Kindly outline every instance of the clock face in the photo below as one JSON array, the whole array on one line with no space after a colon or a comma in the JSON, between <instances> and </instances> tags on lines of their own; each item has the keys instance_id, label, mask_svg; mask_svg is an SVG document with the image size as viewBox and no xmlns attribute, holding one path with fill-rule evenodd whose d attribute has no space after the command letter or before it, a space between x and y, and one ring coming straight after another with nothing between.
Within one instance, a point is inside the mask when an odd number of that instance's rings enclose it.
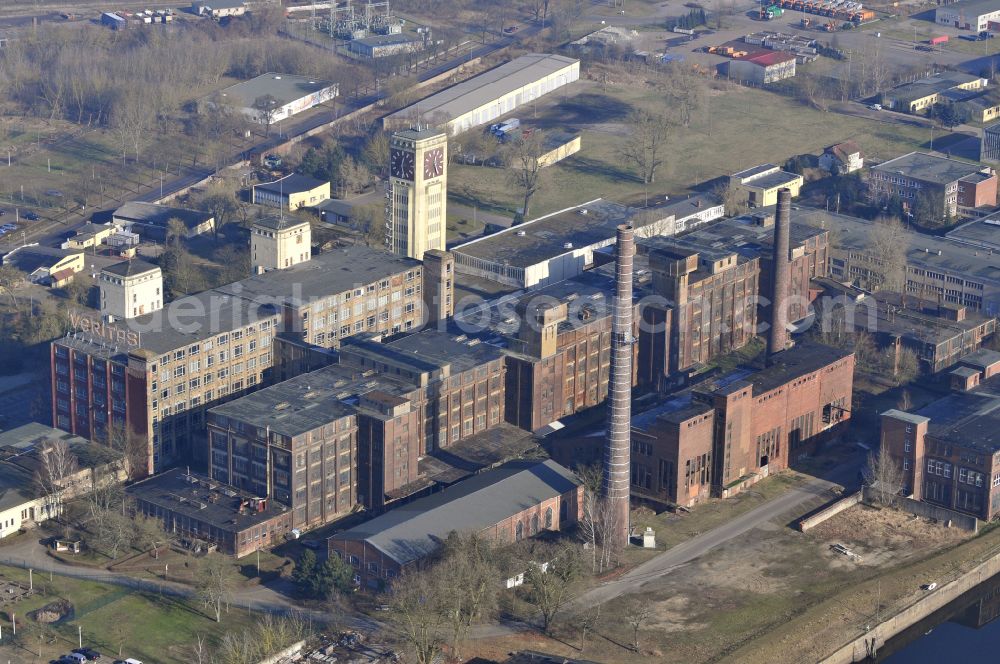
<instances>
[{"instance_id":1,"label":"clock face","mask_svg":"<svg viewBox=\"0 0 1000 664\"><path fill-rule=\"evenodd\" d=\"M414 165L414 153L402 150L392 149L390 156L390 172L392 176L413 181L415 172Z\"/></svg>"},{"instance_id":2,"label":"clock face","mask_svg":"<svg viewBox=\"0 0 1000 664\"><path fill-rule=\"evenodd\" d=\"M442 148L435 148L426 152L424 156L424 178L433 178L441 176L444 171L444 153Z\"/></svg>"}]
</instances>

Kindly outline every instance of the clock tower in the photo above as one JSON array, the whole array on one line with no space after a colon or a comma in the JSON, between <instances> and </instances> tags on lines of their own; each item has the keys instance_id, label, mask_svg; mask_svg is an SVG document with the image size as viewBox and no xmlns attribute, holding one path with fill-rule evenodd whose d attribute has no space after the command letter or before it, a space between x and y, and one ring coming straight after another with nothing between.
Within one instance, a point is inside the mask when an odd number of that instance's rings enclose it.
<instances>
[{"instance_id":1,"label":"clock tower","mask_svg":"<svg viewBox=\"0 0 1000 664\"><path fill-rule=\"evenodd\" d=\"M447 146L447 133L434 129L402 131L394 133L390 142L390 175L386 192L386 229L387 243L392 252L421 260L427 250L446 250Z\"/></svg>"}]
</instances>

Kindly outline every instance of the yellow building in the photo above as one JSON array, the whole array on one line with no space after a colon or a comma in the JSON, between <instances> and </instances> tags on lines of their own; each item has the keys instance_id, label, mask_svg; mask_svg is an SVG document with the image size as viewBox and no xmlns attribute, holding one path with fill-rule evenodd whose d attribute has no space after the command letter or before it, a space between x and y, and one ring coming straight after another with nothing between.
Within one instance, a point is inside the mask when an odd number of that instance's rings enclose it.
<instances>
[{"instance_id":1,"label":"yellow building","mask_svg":"<svg viewBox=\"0 0 1000 664\"><path fill-rule=\"evenodd\" d=\"M302 174L292 174L273 182L254 185L253 190L253 203L292 210L313 206L330 198L330 182L325 182Z\"/></svg>"},{"instance_id":2,"label":"yellow building","mask_svg":"<svg viewBox=\"0 0 1000 664\"><path fill-rule=\"evenodd\" d=\"M392 253L421 260L426 250L446 250L447 170L447 133L434 129L399 131L392 136L390 154L390 175L387 186L386 228L387 242Z\"/></svg>"},{"instance_id":3,"label":"yellow building","mask_svg":"<svg viewBox=\"0 0 1000 664\"><path fill-rule=\"evenodd\" d=\"M762 207L776 205L778 191L783 188L789 188L793 198L798 196L804 181L801 175L787 172L772 164L763 164L734 174L729 176L729 185L732 190L738 193L739 197L751 207Z\"/></svg>"},{"instance_id":4,"label":"yellow building","mask_svg":"<svg viewBox=\"0 0 1000 664\"><path fill-rule=\"evenodd\" d=\"M10 265L23 272L32 283L52 283L53 276L60 274L59 284L51 284L57 286L67 283L72 274L81 272L85 267L85 261L83 252L60 249L35 244L17 247L3 257L3 265Z\"/></svg>"},{"instance_id":5,"label":"yellow building","mask_svg":"<svg viewBox=\"0 0 1000 664\"><path fill-rule=\"evenodd\" d=\"M77 249L81 250L99 246L117 230L111 225L107 225L88 223L77 231L75 235L67 240L64 246L67 249Z\"/></svg>"},{"instance_id":6,"label":"yellow building","mask_svg":"<svg viewBox=\"0 0 1000 664\"><path fill-rule=\"evenodd\" d=\"M985 90L988 82L986 78L958 72L947 72L899 86L883 94L883 105L896 111L914 113L925 111L935 104L952 98L956 93Z\"/></svg>"}]
</instances>

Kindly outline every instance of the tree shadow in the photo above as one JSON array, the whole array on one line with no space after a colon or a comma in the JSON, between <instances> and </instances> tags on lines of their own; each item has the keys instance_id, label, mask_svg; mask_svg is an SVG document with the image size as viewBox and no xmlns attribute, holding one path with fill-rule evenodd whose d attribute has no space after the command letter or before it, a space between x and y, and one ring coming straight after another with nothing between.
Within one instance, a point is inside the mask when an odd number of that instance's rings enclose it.
<instances>
[{"instance_id":1,"label":"tree shadow","mask_svg":"<svg viewBox=\"0 0 1000 664\"><path fill-rule=\"evenodd\" d=\"M562 100L553 108L564 123L575 124L590 124L624 119L634 110L634 106L627 102L604 95L592 93L585 93L575 97Z\"/></svg>"},{"instance_id":2,"label":"tree shadow","mask_svg":"<svg viewBox=\"0 0 1000 664\"><path fill-rule=\"evenodd\" d=\"M637 183L642 184L642 180L631 171L606 162L582 156L578 154L562 161L560 165L564 168L583 174L623 183Z\"/></svg>"}]
</instances>

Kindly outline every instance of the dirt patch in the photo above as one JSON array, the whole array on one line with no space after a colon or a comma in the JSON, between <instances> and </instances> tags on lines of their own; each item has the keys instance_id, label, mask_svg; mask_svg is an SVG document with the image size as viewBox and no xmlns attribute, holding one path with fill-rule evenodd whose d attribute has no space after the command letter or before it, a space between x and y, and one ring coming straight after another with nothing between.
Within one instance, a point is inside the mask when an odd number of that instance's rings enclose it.
<instances>
[{"instance_id":1,"label":"dirt patch","mask_svg":"<svg viewBox=\"0 0 1000 664\"><path fill-rule=\"evenodd\" d=\"M825 549L825 556L832 567L850 567L856 565L881 566L948 547L968 538L971 534L956 528L946 528L939 523L898 510L887 508L875 508L861 504L848 509L810 530L809 536L820 543ZM834 544L841 544L860 556L860 560L850 558L829 548Z\"/></svg>"},{"instance_id":2,"label":"dirt patch","mask_svg":"<svg viewBox=\"0 0 1000 664\"><path fill-rule=\"evenodd\" d=\"M72 618L74 614L74 608L72 604L65 600L56 600L34 611L28 613L29 618L39 623L48 624L55 623L68 618Z\"/></svg>"},{"instance_id":3,"label":"dirt patch","mask_svg":"<svg viewBox=\"0 0 1000 664\"><path fill-rule=\"evenodd\" d=\"M703 624L694 623L690 620L692 612L689 610L690 598L685 596L678 595L661 601L650 601L652 615L645 627L662 632L671 632L683 630L701 629L707 626Z\"/></svg>"}]
</instances>

